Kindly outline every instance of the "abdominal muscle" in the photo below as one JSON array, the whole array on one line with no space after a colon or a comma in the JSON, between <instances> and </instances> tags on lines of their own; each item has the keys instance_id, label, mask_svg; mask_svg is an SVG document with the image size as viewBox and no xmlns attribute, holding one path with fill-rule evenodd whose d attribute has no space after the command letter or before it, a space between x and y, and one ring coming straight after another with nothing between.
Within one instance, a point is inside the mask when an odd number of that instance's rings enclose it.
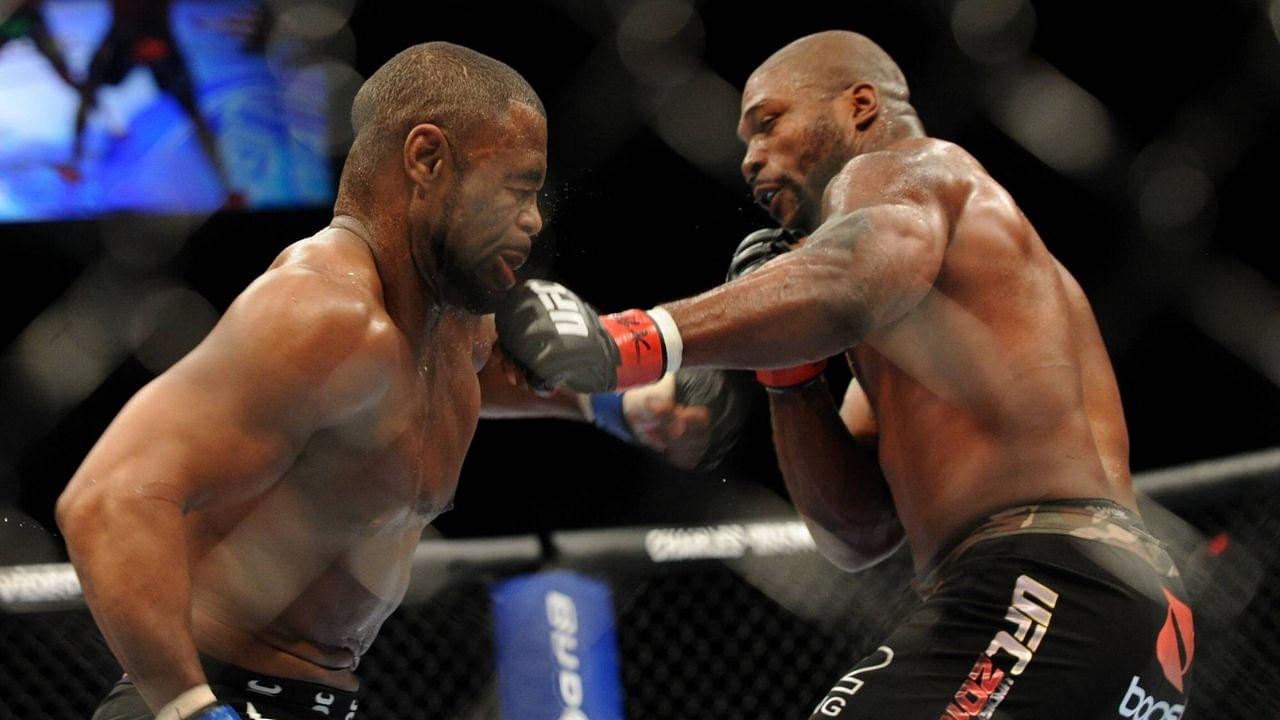
<instances>
[{"instance_id":1,"label":"abdominal muscle","mask_svg":"<svg viewBox=\"0 0 1280 720\"><path fill-rule=\"evenodd\" d=\"M410 513L407 517L357 534L336 528L314 535L299 528L254 537L251 519L208 549L204 556L193 562L192 620L194 640L201 652L218 660L263 674L319 683L350 691L359 685L353 672L385 621L402 600L407 587L412 556L426 519Z\"/></svg>"}]
</instances>

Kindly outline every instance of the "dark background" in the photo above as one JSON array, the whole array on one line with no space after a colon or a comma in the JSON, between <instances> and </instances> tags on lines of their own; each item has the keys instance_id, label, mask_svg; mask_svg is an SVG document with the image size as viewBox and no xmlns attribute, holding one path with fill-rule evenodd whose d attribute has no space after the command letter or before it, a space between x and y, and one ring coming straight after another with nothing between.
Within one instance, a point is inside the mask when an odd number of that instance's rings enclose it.
<instances>
[{"instance_id":1,"label":"dark background","mask_svg":"<svg viewBox=\"0 0 1280 720\"><path fill-rule=\"evenodd\" d=\"M560 279L602 310L645 307L708 288L721 280L730 252L743 235L768 223L735 172L742 148L733 137L737 92L753 68L777 48L804 34L830 28L856 29L875 39L900 62L929 133L965 146L1011 191L1055 255L1077 276L1091 298L1114 361L1129 423L1135 472L1276 445L1280 432L1280 269L1273 259L1280 92L1280 1L1228 0L1181 9L1154 3L1026 3L1013 0L740 3L732 0L617 2L392 3L364 1L318 57L334 82L334 156L350 141L345 112L353 88L395 52L418 41L449 40L492 55L525 74L550 112L550 174L543 202L547 223L532 271ZM0 226L0 266L8 269L0 317L0 510L23 528L3 550L15 559L57 558L51 504L98 435L134 391L197 342L223 308L284 246L323 227L330 214L322 210L165 218L119 217L71 223ZM582 425L558 421L481 423L452 511L435 524L448 537L568 528L721 519L775 513L782 493L762 402L740 447L715 474L682 473Z\"/></svg>"}]
</instances>

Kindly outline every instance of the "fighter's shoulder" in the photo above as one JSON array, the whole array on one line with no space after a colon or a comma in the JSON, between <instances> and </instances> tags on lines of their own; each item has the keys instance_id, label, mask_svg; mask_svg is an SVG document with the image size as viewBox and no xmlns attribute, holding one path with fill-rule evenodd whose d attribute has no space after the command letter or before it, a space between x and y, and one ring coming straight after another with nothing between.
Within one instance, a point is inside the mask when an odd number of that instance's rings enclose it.
<instances>
[{"instance_id":1,"label":"fighter's shoulder","mask_svg":"<svg viewBox=\"0 0 1280 720\"><path fill-rule=\"evenodd\" d=\"M386 311L376 267L367 248L324 232L287 247L267 271L257 278L235 301L224 319L236 323L244 333L276 344L284 353L314 355L318 361L339 355L348 357L354 353L372 354L390 360L397 354L400 334Z\"/></svg>"},{"instance_id":2,"label":"fighter's shoulder","mask_svg":"<svg viewBox=\"0 0 1280 720\"><path fill-rule=\"evenodd\" d=\"M913 138L877 151L860 154L845 164L828 190L838 196L845 195L868 202L956 196L970 186L976 174L985 172L973 157L958 145L934 138Z\"/></svg>"},{"instance_id":3,"label":"fighter's shoulder","mask_svg":"<svg viewBox=\"0 0 1280 720\"><path fill-rule=\"evenodd\" d=\"M293 243L285 248L274 260L264 277L276 272L282 277L299 275L317 280L330 280L354 292L381 297L381 283L373 256L367 245L359 237L348 231L337 227L328 227L312 236Z\"/></svg>"}]
</instances>

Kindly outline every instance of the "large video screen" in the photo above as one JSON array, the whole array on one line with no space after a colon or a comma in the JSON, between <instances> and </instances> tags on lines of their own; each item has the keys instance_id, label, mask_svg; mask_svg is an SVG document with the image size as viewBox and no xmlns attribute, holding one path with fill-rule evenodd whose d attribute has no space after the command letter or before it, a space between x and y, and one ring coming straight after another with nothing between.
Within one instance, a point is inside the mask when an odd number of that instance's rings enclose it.
<instances>
[{"instance_id":1,"label":"large video screen","mask_svg":"<svg viewBox=\"0 0 1280 720\"><path fill-rule=\"evenodd\" d=\"M184 213L319 205L332 200L333 184L325 150L326 125L324 87L275 54L266 9L255 0L0 0L0 222L84 218L116 213Z\"/></svg>"}]
</instances>

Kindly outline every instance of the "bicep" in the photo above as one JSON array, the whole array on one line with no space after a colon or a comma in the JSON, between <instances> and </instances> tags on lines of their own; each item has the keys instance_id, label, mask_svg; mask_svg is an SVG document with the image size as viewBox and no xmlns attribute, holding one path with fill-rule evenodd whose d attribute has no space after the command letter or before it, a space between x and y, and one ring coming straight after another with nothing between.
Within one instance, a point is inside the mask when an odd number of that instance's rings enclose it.
<instances>
[{"instance_id":1,"label":"bicep","mask_svg":"<svg viewBox=\"0 0 1280 720\"><path fill-rule=\"evenodd\" d=\"M825 200L827 219L813 232L801 250L810 262L832 265L843 278L845 290L845 311L856 314L852 319L864 333L874 331L899 319L919 303L932 288L939 275L951 233L948 193L926 172L890 159L867 157L853 161L829 186Z\"/></svg>"},{"instance_id":2,"label":"bicep","mask_svg":"<svg viewBox=\"0 0 1280 720\"><path fill-rule=\"evenodd\" d=\"M103 490L167 500L185 510L245 500L268 489L296 456L305 440L301 422L264 406L266 398L252 396L243 374L218 372L190 365L176 366L144 388L125 406L94 448L78 475L104 485Z\"/></svg>"},{"instance_id":3,"label":"bicep","mask_svg":"<svg viewBox=\"0 0 1280 720\"><path fill-rule=\"evenodd\" d=\"M143 389L125 407L99 441L72 482L81 486L101 483L106 491L134 493L169 500L187 509L242 500L265 491L285 471L314 433L361 412L385 392L391 373L387 334L360 303L351 304L309 281L285 281L245 293L195 350Z\"/></svg>"}]
</instances>

